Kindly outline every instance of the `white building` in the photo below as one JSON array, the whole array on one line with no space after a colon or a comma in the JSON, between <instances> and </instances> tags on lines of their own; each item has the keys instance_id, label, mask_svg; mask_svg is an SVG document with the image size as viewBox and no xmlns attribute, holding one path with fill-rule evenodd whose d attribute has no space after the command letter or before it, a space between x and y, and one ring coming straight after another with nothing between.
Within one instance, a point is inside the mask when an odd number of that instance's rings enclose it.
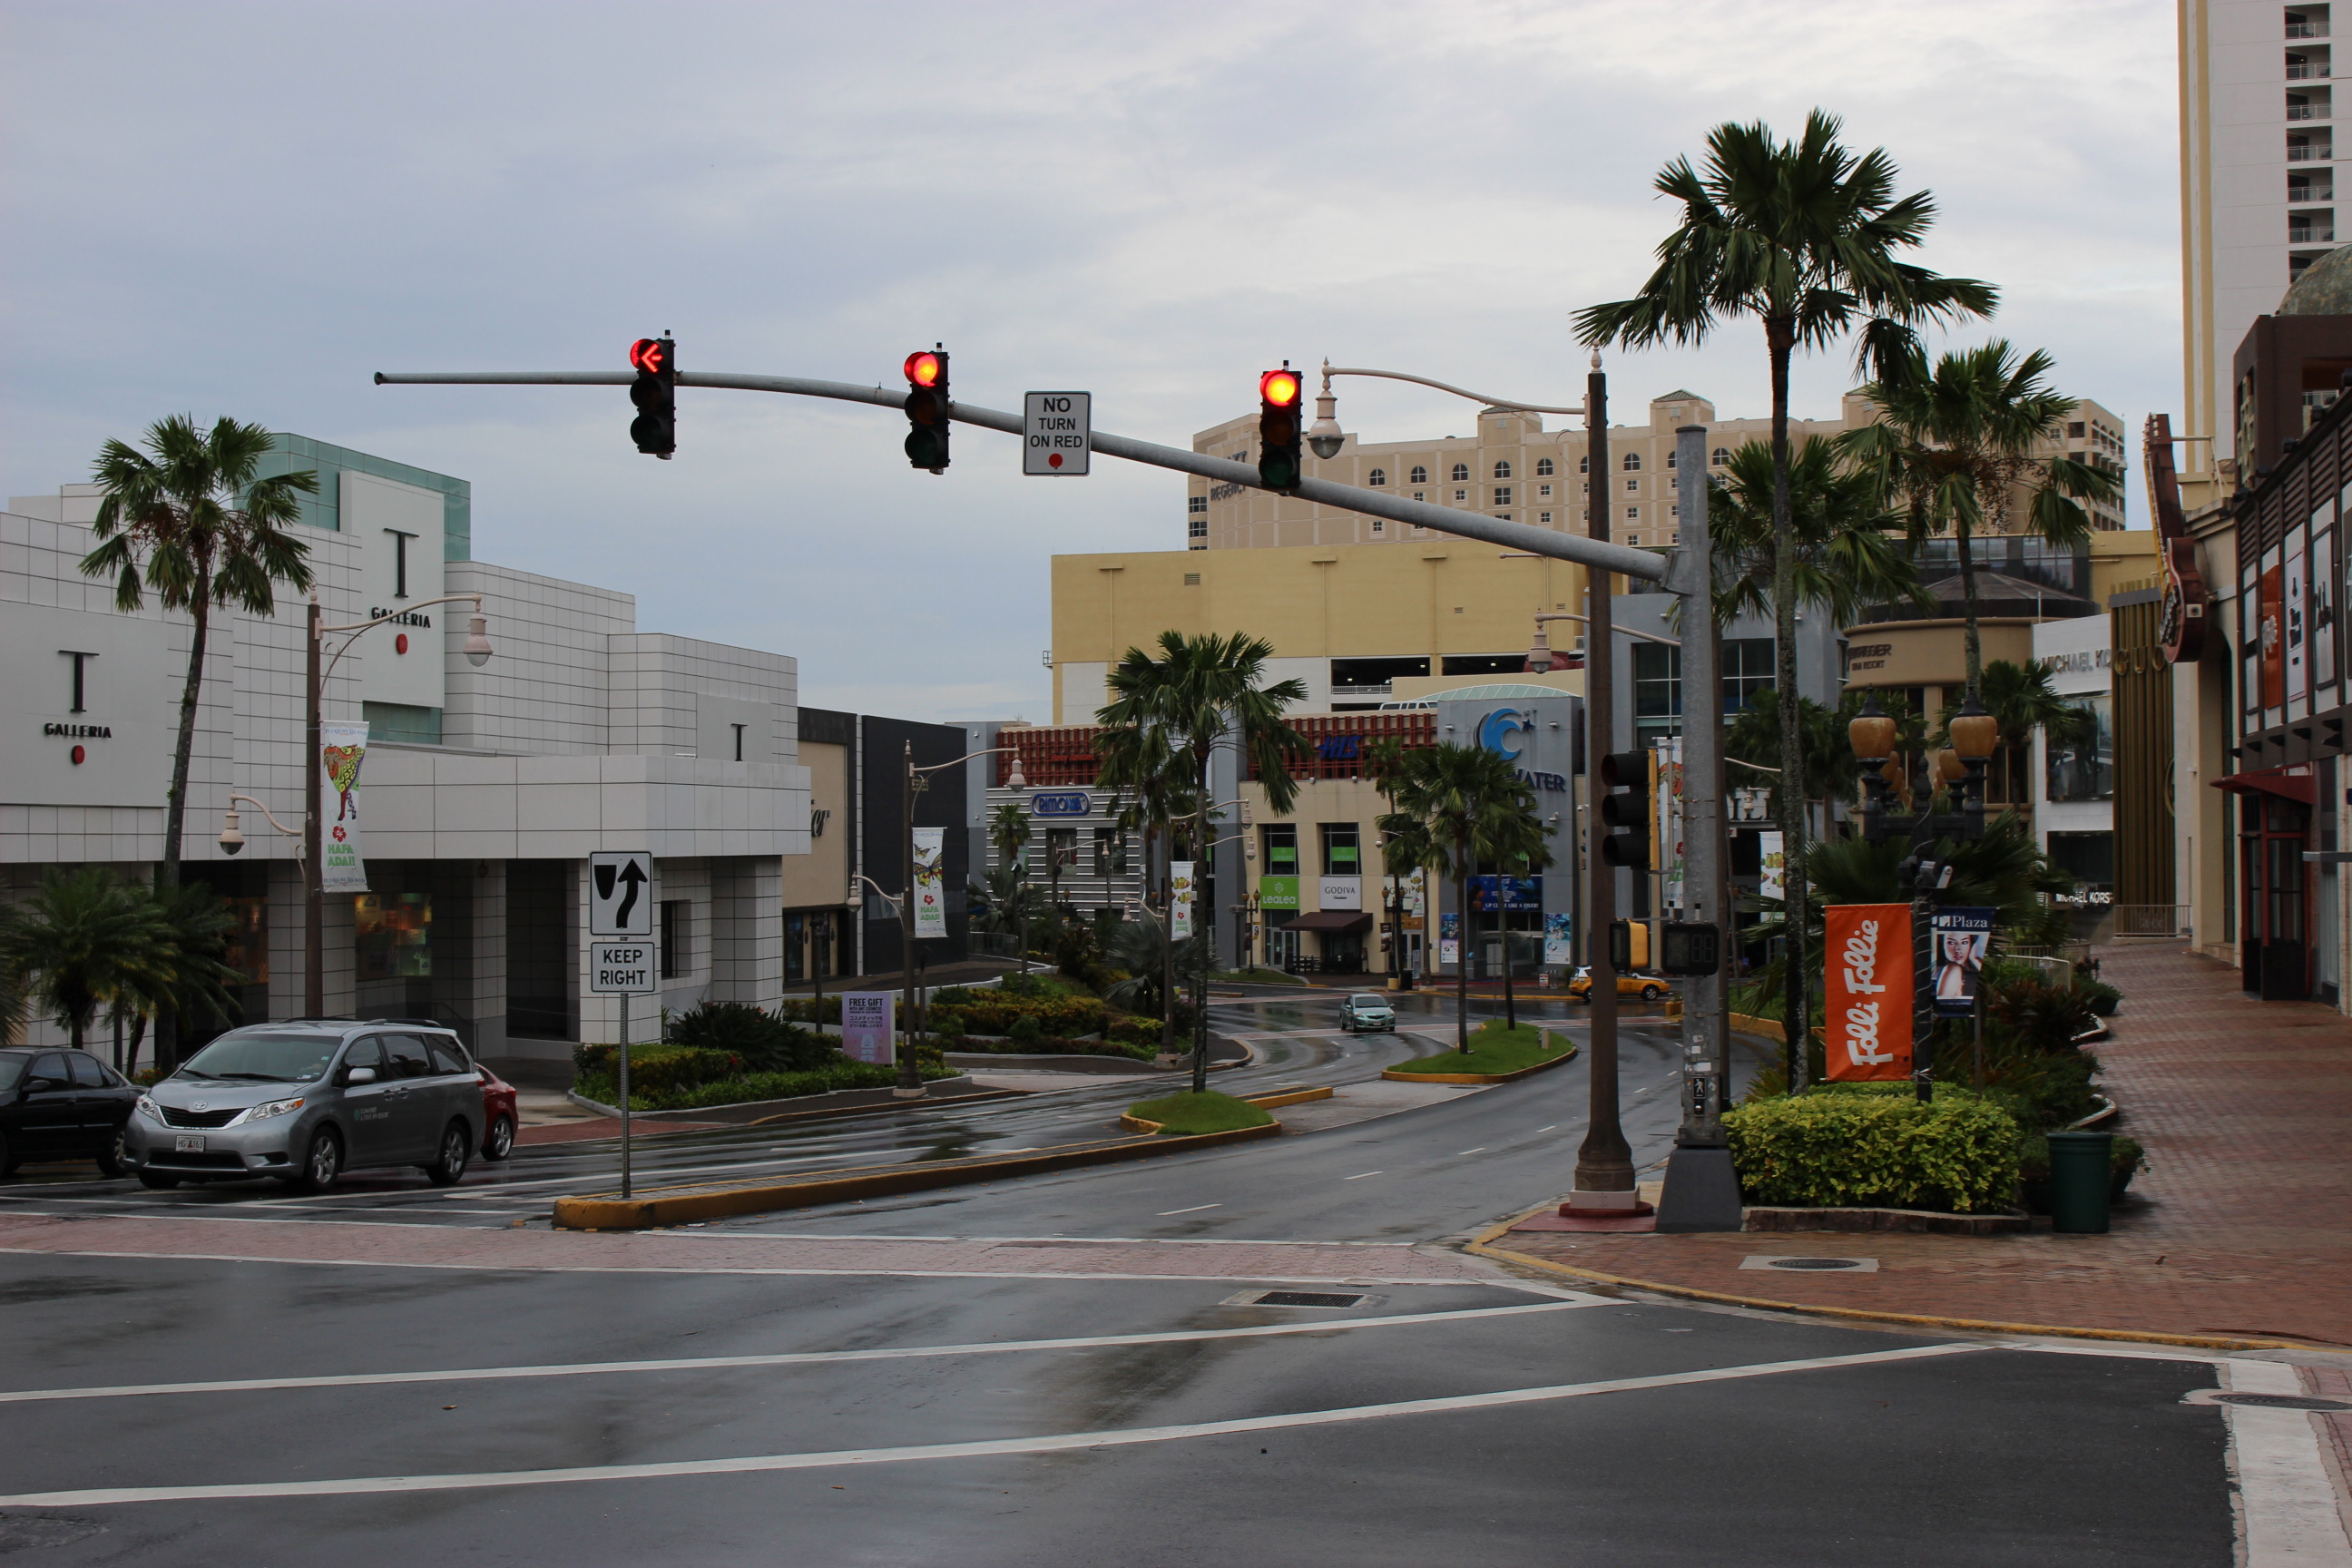
<instances>
[{"instance_id":1,"label":"white building","mask_svg":"<svg viewBox=\"0 0 2352 1568\"><path fill-rule=\"evenodd\" d=\"M324 717L372 725L359 790L370 892L327 899L326 1004L331 1014L429 1016L457 1026L479 1055L562 1055L572 1041L617 1038L615 999L584 993L585 858L597 849L650 850L663 946L660 996L638 999L639 1038L652 1037L656 1006L680 1009L707 999L773 1005L782 987L782 858L809 851L810 774L798 762L796 661L782 656L637 629L632 595L474 560L468 485L309 439L280 436L281 468L315 468L320 483L302 528L327 623L348 624L446 595L480 593L496 656L478 669L461 655L467 606L442 605L360 637L326 682ZM184 615L115 610L112 584L80 574L100 499L91 486L11 500L0 525L0 887L23 893L51 866L102 863L143 877L161 854L174 724L191 635ZM290 828L302 820L303 602L281 586L274 618L225 611L214 618L190 783L184 870L229 897L247 934L231 959L247 976L247 1019L299 1016L304 995L303 903L297 846L246 808L244 855L226 858L215 843L232 792L255 795Z\"/></svg>"}]
</instances>

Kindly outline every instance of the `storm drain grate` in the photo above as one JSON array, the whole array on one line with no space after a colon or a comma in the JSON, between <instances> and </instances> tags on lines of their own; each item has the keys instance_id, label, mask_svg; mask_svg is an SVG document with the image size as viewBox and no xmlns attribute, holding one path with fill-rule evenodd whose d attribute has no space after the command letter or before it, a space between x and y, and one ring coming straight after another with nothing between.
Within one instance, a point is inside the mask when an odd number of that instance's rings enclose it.
<instances>
[{"instance_id":1,"label":"storm drain grate","mask_svg":"<svg viewBox=\"0 0 2352 1568\"><path fill-rule=\"evenodd\" d=\"M1772 1259L1769 1266L1775 1268L1796 1270L1839 1270L1857 1268L1860 1265L1860 1260L1846 1258L1784 1258Z\"/></svg>"},{"instance_id":2,"label":"storm drain grate","mask_svg":"<svg viewBox=\"0 0 2352 1568\"><path fill-rule=\"evenodd\" d=\"M1366 1300L1364 1295L1281 1290L1262 1292L1256 1296L1255 1305L1309 1308L1346 1308L1357 1306Z\"/></svg>"},{"instance_id":3,"label":"storm drain grate","mask_svg":"<svg viewBox=\"0 0 2352 1568\"><path fill-rule=\"evenodd\" d=\"M1770 1255L1750 1255L1738 1266L1745 1270L1877 1272L1880 1266L1875 1258Z\"/></svg>"},{"instance_id":4,"label":"storm drain grate","mask_svg":"<svg viewBox=\"0 0 2352 1568\"><path fill-rule=\"evenodd\" d=\"M2319 1412L2352 1412L2352 1402L2319 1397L2284 1394L2224 1393L2213 1396L2213 1403L2231 1405Z\"/></svg>"}]
</instances>

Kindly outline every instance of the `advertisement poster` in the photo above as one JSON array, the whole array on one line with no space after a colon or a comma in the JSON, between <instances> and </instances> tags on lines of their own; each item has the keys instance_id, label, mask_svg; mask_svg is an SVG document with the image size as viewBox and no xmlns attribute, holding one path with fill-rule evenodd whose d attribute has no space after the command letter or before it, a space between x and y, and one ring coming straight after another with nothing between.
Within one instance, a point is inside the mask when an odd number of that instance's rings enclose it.
<instances>
[{"instance_id":1,"label":"advertisement poster","mask_svg":"<svg viewBox=\"0 0 2352 1568\"><path fill-rule=\"evenodd\" d=\"M1784 834L1778 830L1759 832L1760 866L1759 897L1778 900L1786 900Z\"/></svg>"},{"instance_id":2,"label":"advertisement poster","mask_svg":"<svg viewBox=\"0 0 2352 1568\"><path fill-rule=\"evenodd\" d=\"M1181 941L1190 939L1193 935L1194 863L1189 860L1170 862L1171 888L1171 911L1170 930L1171 940Z\"/></svg>"},{"instance_id":3,"label":"advertisement poster","mask_svg":"<svg viewBox=\"0 0 2352 1568\"><path fill-rule=\"evenodd\" d=\"M1829 1079L1843 1081L1900 1080L1910 1076L1913 973L1909 904L1828 905L1824 916L1826 1071Z\"/></svg>"},{"instance_id":4,"label":"advertisement poster","mask_svg":"<svg viewBox=\"0 0 2352 1568\"><path fill-rule=\"evenodd\" d=\"M1524 911L1540 909L1542 901L1542 882L1540 878L1509 877L1479 873L1470 879L1469 896L1472 909L1478 912Z\"/></svg>"},{"instance_id":5,"label":"advertisement poster","mask_svg":"<svg viewBox=\"0 0 2352 1568\"><path fill-rule=\"evenodd\" d=\"M2293 536L2287 549L2284 572L2283 607L2286 699L2290 704L2299 704L2307 693L2306 616L2304 537L2299 531Z\"/></svg>"},{"instance_id":6,"label":"advertisement poster","mask_svg":"<svg viewBox=\"0 0 2352 1568\"><path fill-rule=\"evenodd\" d=\"M912 833L915 878L915 912L914 935L919 939L945 937L948 933L944 896L943 864L943 829L939 827L916 827Z\"/></svg>"},{"instance_id":7,"label":"advertisement poster","mask_svg":"<svg viewBox=\"0 0 2352 1568\"><path fill-rule=\"evenodd\" d=\"M367 745L369 727L365 722L325 722L320 725L320 754L322 816L320 887L326 892L364 892L369 890L361 842L356 789Z\"/></svg>"},{"instance_id":8,"label":"advertisement poster","mask_svg":"<svg viewBox=\"0 0 2352 1568\"><path fill-rule=\"evenodd\" d=\"M2274 550L2267 554L2265 566L2258 579L2256 642L2258 646L2260 701L2264 710L2284 707L2285 686L2283 567L2267 563L2279 553Z\"/></svg>"},{"instance_id":9,"label":"advertisement poster","mask_svg":"<svg viewBox=\"0 0 2352 1568\"><path fill-rule=\"evenodd\" d=\"M2311 679L2315 686L2331 685L2337 678L2335 646L2336 586L2335 571L2336 534L2331 528L2318 532L2314 544L2310 573L2311 635Z\"/></svg>"},{"instance_id":10,"label":"advertisement poster","mask_svg":"<svg viewBox=\"0 0 2352 1568\"><path fill-rule=\"evenodd\" d=\"M895 993L850 993L842 994L842 1049L852 1060L885 1066L895 1062L894 1017Z\"/></svg>"},{"instance_id":11,"label":"advertisement poster","mask_svg":"<svg viewBox=\"0 0 2352 1568\"><path fill-rule=\"evenodd\" d=\"M1548 966L1572 964L1572 916L1565 912L1556 912L1545 916L1543 963Z\"/></svg>"},{"instance_id":12,"label":"advertisement poster","mask_svg":"<svg viewBox=\"0 0 2352 1568\"><path fill-rule=\"evenodd\" d=\"M1685 843L1683 830L1683 767L1679 735L1664 741L1658 749L1656 797L1654 819L1657 839L1653 846L1653 863L1663 872L1664 901L1670 910L1680 911L1684 901Z\"/></svg>"},{"instance_id":13,"label":"advertisement poster","mask_svg":"<svg viewBox=\"0 0 2352 1568\"><path fill-rule=\"evenodd\" d=\"M1261 910L1296 912L1300 910L1300 878L1295 875L1265 875L1260 878L1259 900Z\"/></svg>"},{"instance_id":14,"label":"advertisement poster","mask_svg":"<svg viewBox=\"0 0 2352 1568\"><path fill-rule=\"evenodd\" d=\"M1334 875L1318 879L1319 908L1326 910L1362 910L1362 878L1354 876Z\"/></svg>"},{"instance_id":15,"label":"advertisement poster","mask_svg":"<svg viewBox=\"0 0 2352 1568\"><path fill-rule=\"evenodd\" d=\"M1439 916L1440 929L1440 964L1450 965L1458 963L1460 950L1458 915L1450 911L1441 911Z\"/></svg>"},{"instance_id":16,"label":"advertisement poster","mask_svg":"<svg viewBox=\"0 0 2352 1568\"><path fill-rule=\"evenodd\" d=\"M1931 920L1931 957L1934 1013L1943 1016L1972 1016L1986 959L1996 910L1989 908L1947 908L1935 910Z\"/></svg>"}]
</instances>

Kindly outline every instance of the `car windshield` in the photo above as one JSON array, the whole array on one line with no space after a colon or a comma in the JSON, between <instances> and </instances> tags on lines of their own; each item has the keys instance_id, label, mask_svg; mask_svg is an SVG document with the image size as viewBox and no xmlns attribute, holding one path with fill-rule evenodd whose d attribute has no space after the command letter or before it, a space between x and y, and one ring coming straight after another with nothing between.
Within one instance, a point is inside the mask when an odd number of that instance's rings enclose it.
<instances>
[{"instance_id":1,"label":"car windshield","mask_svg":"<svg viewBox=\"0 0 2352 1568\"><path fill-rule=\"evenodd\" d=\"M1355 1006L1378 1008L1389 1005L1386 998L1377 994L1365 994L1354 995L1350 999L1350 1004Z\"/></svg>"},{"instance_id":2,"label":"car windshield","mask_svg":"<svg viewBox=\"0 0 2352 1568\"><path fill-rule=\"evenodd\" d=\"M175 1077L219 1080L269 1082L306 1082L323 1077L340 1044L340 1037L316 1034L230 1035L213 1041L180 1068Z\"/></svg>"}]
</instances>

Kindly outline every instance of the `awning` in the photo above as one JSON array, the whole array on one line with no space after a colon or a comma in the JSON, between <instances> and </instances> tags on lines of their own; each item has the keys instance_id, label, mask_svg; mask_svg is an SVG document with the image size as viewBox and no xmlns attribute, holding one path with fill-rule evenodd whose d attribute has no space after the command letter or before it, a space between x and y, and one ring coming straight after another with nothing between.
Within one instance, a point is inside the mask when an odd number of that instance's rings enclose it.
<instances>
[{"instance_id":1,"label":"awning","mask_svg":"<svg viewBox=\"0 0 2352 1568\"><path fill-rule=\"evenodd\" d=\"M1322 910L1301 915L1276 929L1298 931L1341 932L1368 929L1372 923L1373 918L1370 911Z\"/></svg>"},{"instance_id":2,"label":"awning","mask_svg":"<svg viewBox=\"0 0 2352 1568\"><path fill-rule=\"evenodd\" d=\"M2212 781L2212 786L2234 793L2274 795L2297 801L2307 805L2315 805L2317 799L2317 780L2311 774L2290 774L2271 771L2239 773Z\"/></svg>"}]
</instances>

